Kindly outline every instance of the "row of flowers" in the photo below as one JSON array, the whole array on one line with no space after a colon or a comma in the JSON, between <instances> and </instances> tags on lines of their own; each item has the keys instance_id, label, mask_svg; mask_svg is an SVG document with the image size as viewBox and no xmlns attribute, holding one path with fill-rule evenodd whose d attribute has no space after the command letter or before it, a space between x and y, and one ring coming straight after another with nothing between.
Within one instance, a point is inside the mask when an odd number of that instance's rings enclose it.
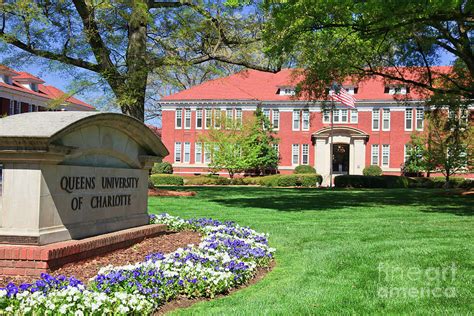
<instances>
[{"instance_id":1,"label":"row of flowers","mask_svg":"<svg viewBox=\"0 0 474 316\"><path fill-rule=\"evenodd\" d=\"M258 233L247 227L242 227L232 222L222 222L210 219L196 219L186 220L166 214L150 215L150 224L167 224L169 229L174 231L189 230L200 232L202 238L200 244L181 248L169 254L153 253L146 256L143 261L132 265L103 267L99 272L86 286L73 277L67 278L63 276L54 277L44 273L41 279L32 284L24 284L17 286L11 283L4 288L0 288L0 315L2 310L12 314L38 314L101 315L105 313L122 314L148 314L164 303L181 295L189 297L214 297L249 281L257 273L257 268L268 266L273 256L275 249L269 247L266 234Z\"/></svg>"}]
</instances>

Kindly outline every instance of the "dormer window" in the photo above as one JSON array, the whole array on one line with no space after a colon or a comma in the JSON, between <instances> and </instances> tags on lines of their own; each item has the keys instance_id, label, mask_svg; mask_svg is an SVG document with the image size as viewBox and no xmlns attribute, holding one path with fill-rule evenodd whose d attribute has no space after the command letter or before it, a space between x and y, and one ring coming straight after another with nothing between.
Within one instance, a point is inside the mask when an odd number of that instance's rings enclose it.
<instances>
[{"instance_id":1,"label":"dormer window","mask_svg":"<svg viewBox=\"0 0 474 316\"><path fill-rule=\"evenodd\" d=\"M358 87L354 86L343 86L342 89L345 89L347 93L353 95L358 93ZM330 95L332 95L334 92L334 90L332 89L326 89L326 92Z\"/></svg>"},{"instance_id":2,"label":"dormer window","mask_svg":"<svg viewBox=\"0 0 474 316\"><path fill-rule=\"evenodd\" d=\"M12 80L10 76L6 75L2 75L1 77L1 81L4 83L11 85L12 84Z\"/></svg>"},{"instance_id":3,"label":"dormer window","mask_svg":"<svg viewBox=\"0 0 474 316\"><path fill-rule=\"evenodd\" d=\"M31 90L37 92L38 92L38 84L36 83L31 83L30 86Z\"/></svg>"},{"instance_id":4,"label":"dormer window","mask_svg":"<svg viewBox=\"0 0 474 316\"><path fill-rule=\"evenodd\" d=\"M295 95L295 89L291 87L281 87L279 90L279 95Z\"/></svg>"},{"instance_id":5,"label":"dormer window","mask_svg":"<svg viewBox=\"0 0 474 316\"><path fill-rule=\"evenodd\" d=\"M385 86L384 93L394 95L404 95L409 93L409 87L405 85L388 85L390 86Z\"/></svg>"}]
</instances>

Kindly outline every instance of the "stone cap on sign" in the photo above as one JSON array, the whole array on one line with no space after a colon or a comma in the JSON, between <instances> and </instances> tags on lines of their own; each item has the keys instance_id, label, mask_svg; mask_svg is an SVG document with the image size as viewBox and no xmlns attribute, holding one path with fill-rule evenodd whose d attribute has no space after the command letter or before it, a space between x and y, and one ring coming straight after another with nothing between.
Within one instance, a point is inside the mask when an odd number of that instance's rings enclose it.
<instances>
[{"instance_id":1,"label":"stone cap on sign","mask_svg":"<svg viewBox=\"0 0 474 316\"><path fill-rule=\"evenodd\" d=\"M153 162L159 161L169 153L158 136L145 125L136 119L122 114L114 113L67 111L59 112L36 112L13 115L0 119L0 162L18 162L71 165L82 166L107 167L141 169L150 167Z\"/></svg>"}]
</instances>

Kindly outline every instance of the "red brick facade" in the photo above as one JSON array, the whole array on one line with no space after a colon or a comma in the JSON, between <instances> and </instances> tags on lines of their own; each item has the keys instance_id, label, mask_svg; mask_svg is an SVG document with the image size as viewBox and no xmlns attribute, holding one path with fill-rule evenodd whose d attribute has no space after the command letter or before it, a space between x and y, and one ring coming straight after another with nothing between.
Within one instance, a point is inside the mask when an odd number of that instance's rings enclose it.
<instances>
[{"instance_id":1,"label":"red brick facade","mask_svg":"<svg viewBox=\"0 0 474 316\"><path fill-rule=\"evenodd\" d=\"M165 160L173 164L175 173L186 175L208 173L204 157L204 149L199 155L199 135L206 132L205 125L207 110L219 109L225 117L228 109L236 118L236 111L242 111L243 119L252 115L258 106L269 114L271 122L274 115L279 115L277 136L280 140L279 147L280 158L279 173L290 173L298 164L308 164L316 167L317 171L324 175L325 165L329 171L329 150L317 149L318 144L329 149L327 134L323 135L326 128L330 126L329 121L323 119L323 108L321 102L309 102L298 100L291 96L290 70L285 70L277 74L269 74L256 71L248 71L208 82L165 98L162 103L162 139L171 154ZM382 80L372 79L363 83L343 85L356 98L357 114L341 104L336 102L334 144L345 144L349 150L349 166L342 166L338 171L345 169L343 173L360 174L365 166L375 164L380 165L385 174L400 174L405 157L405 146L410 140L410 136L414 131L423 130L425 109L423 99L403 85L388 85ZM202 112L202 128L197 128L197 114ZM176 145L181 149L181 156L175 152ZM304 120L309 114L309 128ZM299 158L292 157L297 150ZM293 122L299 116L299 123ZM196 157L202 159L196 162ZM363 143L356 140L362 139Z\"/></svg>"}]
</instances>

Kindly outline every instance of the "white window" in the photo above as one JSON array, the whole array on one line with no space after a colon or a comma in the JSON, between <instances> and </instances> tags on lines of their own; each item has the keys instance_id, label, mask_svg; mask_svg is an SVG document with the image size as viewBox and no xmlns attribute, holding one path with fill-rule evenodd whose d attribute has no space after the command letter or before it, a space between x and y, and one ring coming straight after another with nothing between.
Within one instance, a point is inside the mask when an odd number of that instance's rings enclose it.
<instances>
[{"instance_id":1,"label":"white window","mask_svg":"<svg viewBox=\"0 0 474 316\"><path fill-rule=\"evenodd\" d=\"M379 145L377 144L373 144L371 148L372 152L371 153L371 165L378 165L379 163Z\"/></svg>"},{"instance_id":2,"label":"white window","mask_svg":"<svg viewBox=\"0 0 474 316\"><path fill-rule=\"evenodd\" d=\"M382 130L387 131L391 130L390 129L390 109L383 109L382 120Z\"/></svg>"},{"instance_id":3,"label":"white window","mask_svg":"<svg viewBox=\"0 0 474 316\"><path fill-rule=\"evenodd\" d=\"M299 144L293 144L292 147L292 164L295 165L299 164Z\"/></svg>"},{"instance_id":4,"label":"white window","mask_svg":"<svg viewBox=\"0 0 474 316\"><path fill-rule=\"evenodd\" d=\"M273 149L279 154L279 144L272 144Z\"/></svg>"},{"instance_id":5,"label":"white window","mask_svg":"<svg viewBox=\"0 0 474 316\"><path fill-rule=\"evenodd\" d=\"M214 111L214 128L220 128L221 118L221 110L220 108L216 108Z\"/></svg>"},{"instance_id":6,"label":"white window","mask_svg":"<svg viewBox=\"0 0 474 316\"><path fill-rule=\"evenodd\" d=\"M407 131L411 131L413 127L413 110L412 108L409 108L405 109L405 130Z\"/></svg>"},{"instance_id":7,"label":"white window","mask_svg":"<svg viewBox=\"0 0 474 316\"><path fill-rule=\"evenodd\" d=\"M175 113L176 117L175 124L176 129L181 129L182 127L182 111L184 110L180 109L176 109L176 115Z\"/></svg>"},{"instance_id":8,"label":"white window","mask_svg":"<svg viewBox=\"0 0 474 316\"><path fill-rule=\"evenodd\" d=\"M233 115L233 109L231 108L227 108L226 111L226 123L227 125L231 124L231 121L232 123L234 118Z\"/></svg>"},{"instance_id":9,"label":"white window","mask_svg":"<svg viewBox=\"0 0 474 316\"><path fill-rule=\"evenodd\" d=\"M292 114L293 124L293 130L300 130L300 111L298 110L293 110L293 116Z\"/></svg>"},{"instance_id":10,"label":"white window","mask_svg":"<svg viewBox=\"0 0 474 316\"><path fill-rule=\"evenodd\" d=\"M417 108L416 111L416 130L423 130L424 122L424 109L422 108Z\"/></svg>"},{"instance_id":11,"label":"white window","mask_svg":"<svg viewBox=\"0 0 474 316\"><path fill-rule=\"evenodd\" d=\"M202 129L203 119L203 110L201 109L197 109L196 112L196 129Z\"/></svg>"},{"instance_id":12,"label":"white window","mask_svg":"<svg viewBox=\"0 0 474 316\"><path fill-rule=\"evenodd\" d=\"M310 127L310 115L309 110L303 110L302 113L302 129L306 131L308 131Z\"/></svg>"},{"instance_id":13,"label":"white window","mask_svg":"<svg viewBox=\"0 0 474 316\"><path fill-rule=\"evenodd\" d=\"M272 121L273 129L278 130L279 128L280 115L279 110L272 110Z\"/></svg>"},{"instance_id":14,"label":"white window","mask_svg":"<svg viewBox=\"0 0 474 316\"><path fill-rule=\"evenodd\" d=\"M358 113L357 109L351 109L350 111L351 115L350 119L351 123L358 123Z\"/></svg>"},{"instance_id":15,"label":"white window","mask_svg":"<svg viewBox=\"0 0 474 316\"><path fill-rule=\"evenodd\" d=\"M185 129L190 129L191 127L191 109L188 108L184 110L185 112Z\"/></svg>"},{"instance_id":16,"label":"white window","mask_svg":"<svg viewBox=\"0 0 474 316\"><path fill-rule=\"evenodd\" d=\"M174 161L178 163L182 161L181 143L182 142L175 142L175 157Z\"/></svg>"},{"instance_id":17,"label":"white window","mask_svg":"<svg viewBox=\"0 0 474 316\"><path fill-rule=\"evenodd\" d=\"M195 163L200 164L198 163L202 163L202 143L195 143Z\"/></svg>"},{"instance_id":18,"label":"white window","mask_svg":"<svg viewBox=\"0 0 474 316\"><path fill-rule=\"evenodd\" d=\"M211 147L209 143L205 143L204 146L204 162L206 163L210 163L211 161Z\"/></svg>"},{"instance_id":19,"label":"white window","mask_svg":"<svg viewBox=\"0 0 474 316\"><path fill-rule=\"evenodd\" d=\"M323 112L323 123L330 123L330 110L325 109Z\"/></svg>"},{"instance_id":20,"label":"white window","mask_svg":"<svg viewBox=\"0 0 474 316\"><path fill-rule=\"evenodd\" d=\"M212 110L208 108L206 109L205 110L205 129L207 129L211 128L212 124Z\"/></svg>"},{"instance_id":21,"label":"white window","mask_svg":"<svg viewBox=\"0 0 474 316\"><path fill-rule=\"evenodd\" d=\"M9 115L11 115L15 114L14 100L10 100L9 109Z\"/></svg>"},{"instance_id":22,"label":"white window","mask_svg":"<svg viewBox=\"0 0 474 316\"><path fill-rule=\"evenodd\" d=\"M184 145L184 157L183 161L184 163L188 163L190 162L191 146L190 142L185 142Z\"/></svg>"},{"instance_id":23,"label":"white window","mask_svg":"<svg viewBox=\"0 0 474 316\"><path fill-rule=\"evenodd\" d=\"M410 156L410 153L412 149L412 145L410 144L405 144L404 149L404 162L405 164L408 160Z\"/></svg>"},{"instance_id":24,"label":"white window","mask_svg":"<svg viewBox=\"0 0 474 316\"><path fill-rule=\"evenodd\" d=\"M241 125L242 123L242 109L238 108L235 111L236 123Z\"/></svg>"},{"instance_id":25,"label":"white window","mask_svg":"<svg viewBox=\"0 0 474 316\"><path fill-rule=\"evenodd\" d=\"M309 164L309 144L302 144L302 161L301 163L305 165L308 164Z\"/></svg>"},{"instance_id":26,"label":"white window","mask_svg":"<svg viewBox=\"0 0 474 316\"><path fill-rule=\"evenodd\" d=\"M33 105L32 104L28 104L28 112L33 112Z\"/></svg>"},{"instance_id":27,"label":"white window","mask_svg":"<svg viewBox=\"0 0 474 316\"><path fill-rule=\"evenodd\" d=\"M266 122L271 122L270 119L270 110L268 109L264 109L263 111L263 115L265 118L265 122L263 122L263 126L265 129Z\"/></svg>"},{"instance_id":28,"label":"white window","mask_svg":"<svg viewBox=\"0 0 474 316\"><path fill-rule=\"evenodd\" d=\"M382 166L385 167L389 167L390 155L390 145L382 145Z\"/></svg>"},{"instance_id":29,"label":"white window","mask_svg":"<svg viewBox=\"0 0 474 316\"><path fill-rule=\"evenodd\" d=\"M340 121L340 113L339 109L334 109L333 112L333 122L335 123L339 123Z\"/></svg>"},{"instance_id":30,"label":"white window","mask_svg":"<svg viewBox=\"0 0 474 316\"><path fill-rule=\"evenodd\" d=\"M341 122L343 123L347 123L348 121L348 110L346 109L340 109L341 113L340 118L341 116Z\"/></svg>"},{"instance_id":31,"label":"white window","mask_svg":"<svg viewBox=\"0 0 474 316\"><path fill-rule=\"evenodd\" d=\"M380 113L379 109L373 109L372 112L372 129L373 131L377 131L379 130L380 122Z\"/></svg>"}]
</instances>

